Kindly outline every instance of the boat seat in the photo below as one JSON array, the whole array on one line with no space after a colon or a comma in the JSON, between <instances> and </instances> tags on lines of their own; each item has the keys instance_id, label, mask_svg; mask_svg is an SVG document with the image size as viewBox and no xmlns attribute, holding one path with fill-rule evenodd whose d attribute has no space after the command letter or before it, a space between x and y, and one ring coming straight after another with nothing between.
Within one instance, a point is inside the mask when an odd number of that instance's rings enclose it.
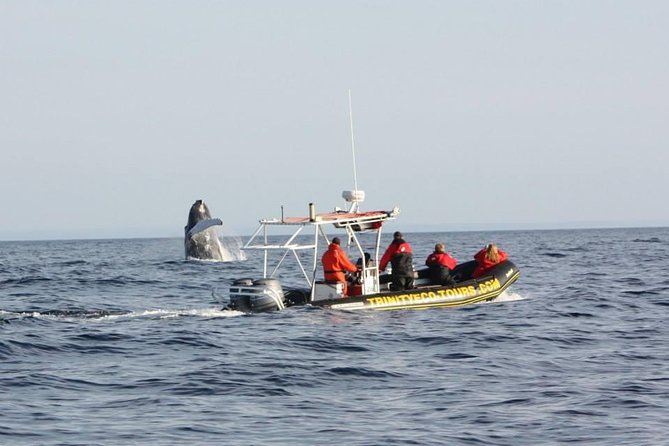
<instances>
[{"instance_id":1,"label":"boat seat","mask_svg":"<svg viewBox=\"0 0 669 446\"><path fill-rule=\"evenodd\" d=\"M313 301L343 298L344 284L343 282L317 281L314 284L314 294Z\"/></svg>"}]
</instances>

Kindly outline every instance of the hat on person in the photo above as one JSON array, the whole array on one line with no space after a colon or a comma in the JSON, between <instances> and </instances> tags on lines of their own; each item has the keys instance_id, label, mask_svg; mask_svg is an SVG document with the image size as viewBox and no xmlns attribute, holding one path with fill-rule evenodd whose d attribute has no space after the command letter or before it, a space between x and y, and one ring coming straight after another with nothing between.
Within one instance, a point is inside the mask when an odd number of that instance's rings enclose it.
<instances>
[{"instance_id":1,"label":"hat on person","mask_svg":"<svg viewBox=\"0 0 669 446\"><path fill-rule=\"evenodd\" d=\"M340 245L341 242L339 237L335 237L332 239L332 243L339 245Z\"/></svg>"}]
</instances>

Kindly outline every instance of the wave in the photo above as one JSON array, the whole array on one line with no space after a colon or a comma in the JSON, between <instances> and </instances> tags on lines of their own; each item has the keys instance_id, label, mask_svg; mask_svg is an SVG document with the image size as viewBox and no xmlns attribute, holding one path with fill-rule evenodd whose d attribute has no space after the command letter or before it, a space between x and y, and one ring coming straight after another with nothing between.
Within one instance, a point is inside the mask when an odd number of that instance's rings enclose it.
<instances>
[{"instance_id":1,"label":"wave","mask_svg":"<svg viewBox=\"0 0 669 446\"><path fill-rule=\"evenodd\" d=\"M111 285L115 286L136 285L148 285L161 284L162 282L157 280L143 279L128 277L123 275L107 278L73 278L61 277L57 279L45 276L26 276L18 278L11 278L0 281L0 285L13 286L19 285L23 286L39 284L51 282L58 283L62 283L86 285Z\"/></svg>"},{"instance_id":2,"label":"wave","mask_svg":"<svg viewBox=\"0 0 669 446\"><path fill-rule=\"evenodd\" d=\"M85 260L66 260L68 261L56 262L55 265L62 266L76 266L89 263Z\"/></svg>"},{"instance_id":3,"label":"wave","mask_svg":"<svg viewBox=\"0 0 669 446\"><path fill-rule=\"evenodd\" d=\"M329 375L351 377L366 377L378 379L398 377L404 376L402 374L394 373L381 370L373 370L368 368L358 367L335 367L327 370L324 373Z\"/></svg>"},{"instance_id":4,"label":"wave","mask_svg":"<svg viewBox=\"0 0 669 446\"><path fill-rule=\"evenodd\" d=\"M0 285L30 285L43 282L49 282L55 280L49 277L39 276L26 276L21 278L13 279L8 279L0 281Z\"/></svg>"},{"instance_id":5,"label":"wave","mask_svg":"<svg viewBox=\"0 0 669 446\"><path fill-rule=\"evenodd\" d=\"M647 239L636 238L638 239L633 239L632 242L639 243L661 243L662 241L660 238L656 237L652 237Z\"/></svg>"},{"instance_id":6,"label":"wave","mask_svg":"<svg viewBox=\"0 0 669 446\"><path fill-rule=\"evenodd\" d=\"M622 291L621 294L637 296L646 295L661 295L665 293L666 292L666 288L660 288L662 289L658 289L636 290L630 290Z\"/></svg>"},{"instance_id":7,"label":"wave","mask_svg":"<svg viewBox=\"0 0 669 446\"><path fill-rule=\"evenodd\" d=\"M554 252L545 252L547 253L543 253L542 255L555 258L562 258L567 257L567 255L562 253Z\"/></svg>"}]
</instances>

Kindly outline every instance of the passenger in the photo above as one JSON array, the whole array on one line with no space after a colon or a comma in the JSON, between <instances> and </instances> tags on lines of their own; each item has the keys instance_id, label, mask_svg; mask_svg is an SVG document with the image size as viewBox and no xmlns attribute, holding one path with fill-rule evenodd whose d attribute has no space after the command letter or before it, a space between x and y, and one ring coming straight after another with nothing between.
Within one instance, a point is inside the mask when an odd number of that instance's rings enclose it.
<instances>
[{"instance_id":1,"label":"passenger","mask_svg":"<svg viewBox=\"0 0 669 446\"><path fill-rule=\"evenodd\" d=\"M341 241L338 237L334 237L326 252L322 255L322 262L324 270L324 278L327 283L335 283L339 282L343 283L343 292L344 296L348 296L348 286L345 272L347 271L353 273L357 271L356 267L348 258L345 252L341 249L340 245Z\"/></svg>"},{"instance_id":2,"label":"passenger","mask_svg":"<svg viewBox=\"0 0 669 446\"><path fill-rule=\"evenodd\" d=\"M502 250L497 248L496 244L491 243L474 255L474 259L476 260L476 267L472 273L472 278L476 278L485 274L487 270L488 270L497 264L507 260L507 254Z\"/></svg>"},{"instance_id":3,"label":"passenger","mask_svg":"<svg viewBox=\"0 0 669 446\"><path fill-rule=\"evenodd\" d=\"M358 258L356 262L357 272L353 278L353 282L360 284L362 283L363 263L363 258ZM365 251L364 256L364 269L368 269L375 266L375 262L371 259L371 255Z\"/></svg>"},{"instance_id":4,"label":"passenger","mask_svg":"<svg viewBox=\"0 0 669 446\"><path fill-rule=\"evenodd\" d=\"M427 257L425 263L429 268L429 272L431 284L438 285L450 285L454 283L454 279L451 275L451 271L456 267L457 261L452 256L445 252L445 245L442 243L436 243L434 252Z\"/></svg>"},{"instance_id":5,"label":"passenger","mask_svg":"<svg viewBox=\"0 0 669 446\"><path fill-rule=\"evenodd\" d=\"M351 277L351 281L349 291L350 295L355 296L361 295L363 291L363 258L358 258L356 262L357 271L356 274ZM371 255L365 251L364 256L364 265L366 269L374 266L374 262L371 258Z\"/></svg>"},{"instance_id":6,"label":"passenger","mask_svg":"<svg viewBox=\"0 0 669 446\"><path fill-rule=\"evenodd\" d=\"M364 254L364 258L365 268L369 268L369 267L373 266L374 262L375 261L371 260L371 256L369 253L365 252ZM359 270L362 270L363 260L362 258L358 258L356 262L356 266L357 266Z\"/></svg>"},{"instance_id":7,"label":"passenger","mask_svg":"<svg viewBox=\"0 0 669 446\"><path fill-rule=\"evenodd\" d=\"M389 262L392 264L392 279L391 290L396 291L405 290L414 288L414 273L412 263L412 250L409 244L404 240L401 232L398 231L393 234L393 240L386 250L380 261L379 272L384 271Z\"/></svg>"}]
</instances>

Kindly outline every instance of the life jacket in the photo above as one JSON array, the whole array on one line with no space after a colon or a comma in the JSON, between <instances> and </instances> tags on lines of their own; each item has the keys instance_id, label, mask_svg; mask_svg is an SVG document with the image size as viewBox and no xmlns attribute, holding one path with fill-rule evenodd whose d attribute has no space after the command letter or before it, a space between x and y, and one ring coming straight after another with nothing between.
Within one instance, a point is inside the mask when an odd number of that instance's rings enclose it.
<instances>
[{"instance_id":1,"label":"life jacket","mask_svg":"<svg viewBox=\"0 0 669 446\"><path fill-rule=\"evenodd\" d=\"M427 266L437 265L441 265L451 270L455 268L457 264L457 262L453 257L446 253L440 253L434 252L427 258L425 262Z\"/></svg>"},{"instance_id":2,"label":"life jacket","mask_svg":"<svg viewBox=\"0 0 669 446\"><path fill-rule=\"evenodd\" d=\"M472 278L481 277L484 273L495 265L504 261L507 260L507 254L499 248L498 253L499 261L496 263L490 261L486 256L486 252L485 248L475 254L474 258L478 264L472 273Z\"/></svg>"},{"instance_id":3,"label":"life jacket","mask_svg":"<svg viewBox=\"0 0 669 446\"><path fill-rule=\"evenodd\" d=\"M395 240L389 245L381 259L379 267L381 271L385 270L387 265L395 255L403 253L412 254L412 250L410 245L402 239L397 239L399 240Z\"/></svg>"}]
</instances>

